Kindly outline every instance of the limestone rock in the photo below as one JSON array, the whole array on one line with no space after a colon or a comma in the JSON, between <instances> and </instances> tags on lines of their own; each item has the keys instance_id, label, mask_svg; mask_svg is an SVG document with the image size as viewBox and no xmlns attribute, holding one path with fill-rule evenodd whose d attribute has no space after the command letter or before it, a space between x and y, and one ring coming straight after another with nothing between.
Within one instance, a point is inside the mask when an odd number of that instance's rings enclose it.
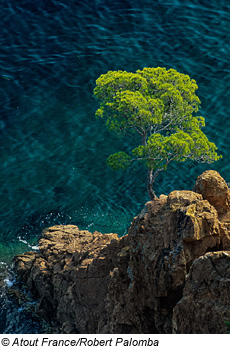
<instances>
[{"instance_id":1,"label":"limestone rock","mask_svg":"<svg viewBox=\"0 0 230 350\"><path fill-rule=\"evenodd\" d=\"M194 191L201 194L204 199L208 200L210 204L214 206L220 215L225 214L230 208L230 191L225 181L218 172L212 170L208 170L198 177L195 186L193 190Z\"/></svg>"},{"instance_id":2,"label":"limestone rock","mask_svg":"<svg viewBox=\"0 0 230 350\"><path fill-rule=\"evenodd\" d=\"M183 293L183 297L176 305L173 312L173 333L207 334L218 334L227 333L227 329L226 322L230 321L230 251L219 251L221 252L208 253L194 261L187 278Z\"/></svg>"}]
</instances>

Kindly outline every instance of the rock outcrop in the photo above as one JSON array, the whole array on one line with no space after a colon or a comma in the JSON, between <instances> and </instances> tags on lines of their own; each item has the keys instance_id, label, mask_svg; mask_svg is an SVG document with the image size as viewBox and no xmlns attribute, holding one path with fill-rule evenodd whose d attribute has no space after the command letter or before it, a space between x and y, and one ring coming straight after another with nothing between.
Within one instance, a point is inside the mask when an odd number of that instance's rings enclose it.
<instances>
[{"instance_id":1,"label":"rock outcrop","mask_svg":"<svg viewBox=\"0 0 230 350\"><path fill-rule=\"evenodd\" d=\"M222 243L221 228L216 209L199 194L188 191L174 191L168 197L162 196L157 200L148 202L142 213L134 219L129 230L129 257L125 276L124 267L115 269L109 289L110 331L116 333L121 333L128 330L137 333L172 333L172 319L173 309L177 303L181 299L187 273L194 260L208 252L222 249Z\"/></svg>"},{"instance_id":2,"label":"rock outcrop","mask_svg":"<svg viewBox=\"0 0 230 350\"><path fill-rule=\"evenodd\" d=\"M15 258L15 268L20 279L23 280L38 301L37 311L47 319L51 315L56 321L60 331L66 333L76 332L85 333L204 333L203 330L215 333L226 331L225 321L230 319L230 301L227 295L229 290L230 252L230 227L228 202L229 194L228 186L218 173L210 171L203 174L197 179L194 191L174 191L167 196L162 195L158 199L148 202L141 214L134 218L127 236L120 238L115 234L104 234L81 231L75 226L55 226L44 231L40 243L40 253L30 252ZM206 313L199 326L198 317L204 309ZM223 299L217 301L223 287ZM215 182L220 190L213 190ZM205 329L204 324L209 319L209 325ZM219 317L218 327L214 325ZM197 304L199 299L203 309ZM191 303L191 312L188 310ZM210 314L209 307L213 308ZM209 315L214 315L210 320Z\"/></svg>"},{"instance_id":3,"label":"rock outcrop","mask_svg":"<svg viewBox=\"0 0 230 350\"><path fill-rule=\"evenodd\" d=\"M102 333L107 321L105 306L105 300L110 280L110 273L117 264L117 254L121 250L125 243L126 237L120 238L115 234L102 234L97 232L91 233L87 231L80 231L77 226L69 225L64 226L60 225L49 228L43 231L43 237L39 243L39 253L35 252L29 252L15 258L15 266L20 280L24 281L37 300L38 298L37 312L51 322L56 322L56 327L59 327L59 331L65 333Z\"/></svg>"},{"instance_id":4,"label":"rock outcrop","mask_svg":"<svg viewBox=\"0 0 230 350\"><path fill-rule=\"evenodd\" d=\"M230 211L230 191L226 183L219 173L215 171L210 170L205 172L198 177L195 185L193 191L201 194L204 199L208 200L211 205L215 207L219 214L222 215Z\"/></svg>"},{"instance_id":5,"label":"rock outcrop","mask_svg":"<svg viewBox=\"0 0 230 350\"><path fill-rule=\"evenodd\" d=\"M173 333L190 333L194 334L198 333L209 334L218 334L227 333L227 323L230 319L230 251L220 252L208 253L194 261L194 262L190 269L183 292L183 297L177 304L174 309L173 316Z\"/></svg>"}]
</instances>

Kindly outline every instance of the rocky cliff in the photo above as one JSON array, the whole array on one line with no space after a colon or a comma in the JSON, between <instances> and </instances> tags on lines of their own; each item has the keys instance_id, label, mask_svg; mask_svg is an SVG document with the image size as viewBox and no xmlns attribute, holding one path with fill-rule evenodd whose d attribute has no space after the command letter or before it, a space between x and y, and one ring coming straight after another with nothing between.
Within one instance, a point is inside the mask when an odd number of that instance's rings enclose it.
<instances>
[{"instance_id":1,"label":"rocky cliff","mask_svg":"<svg viewBox=\"0 0 230 350\"><path fill-rule=\"evenodd\" d=\"M140 215L134 218L127 235L121 238L114 234L103 234L96 232L81 231L75 226L54 226L43 231L43 237L39 243L39 252L31 252L15 257L14 262L18 278L23 281L38 301L36 313L51 321L55 320L56 327L64 333L226 333L226 322L230 319L230 191L225 182L216 171L207 171L197 178L193 191L174 191L167 196L163 195L158 199L148 202Z\"/></svg>"}]
</instances>

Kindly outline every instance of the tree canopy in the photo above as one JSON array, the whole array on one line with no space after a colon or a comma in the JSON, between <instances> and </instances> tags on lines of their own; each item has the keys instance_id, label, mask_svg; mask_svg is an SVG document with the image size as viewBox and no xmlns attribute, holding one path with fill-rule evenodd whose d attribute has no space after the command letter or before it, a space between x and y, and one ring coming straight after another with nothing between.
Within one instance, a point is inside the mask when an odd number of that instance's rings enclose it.
<instances>
[{"instance_id":1,"label":"tree canopy","mask_svg":"<svg viewBox=\"0 0 230 350\"><path fill-rule=\"evenodd\" d=\"M96 116L104 120L108 130L127 135L132 135L136 133L139 137L138 144L129 155L123 151L118 152L109 156L107 163L114 170L128 168L134 161L143 162L148 169L148 177L147 186L149 195L151 199L155 198L155 193L153 189L153 184L157 175L162 171L166 170L171 160L182 162L189 159L201 162L211 163L222 157L217 154L217 148L215 144L209 141L201 129L205 126L204 118L196 115L200 106L200 101L196 93L198 87L195 80L191 79L188 75L182 74L173 69L159 68L145 68L134 73L123 71L110 71L106 74L102 74L96 81L94 93L99 102L100 106L96 112Z\"/></svg>"}]
</instances>

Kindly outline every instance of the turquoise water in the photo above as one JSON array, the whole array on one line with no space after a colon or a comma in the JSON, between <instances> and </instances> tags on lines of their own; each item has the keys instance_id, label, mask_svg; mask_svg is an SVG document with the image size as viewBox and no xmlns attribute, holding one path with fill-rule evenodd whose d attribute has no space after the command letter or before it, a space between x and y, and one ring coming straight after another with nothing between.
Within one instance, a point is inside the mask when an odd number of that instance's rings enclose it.
<instances>
[{"instance_id":1,"label":"turquoise water","mask_svg":"<svg viewBox=\"0 0 230 350\"><path fill-rule=\"evenodd\" d=\"M150 0L93 0L89 1L19 0L10 0L0 3L1 16L0 49L0 87L1 91L0 120L0 150L1 156L0 179L1 196L0 201L0 256L2 275L6 274L13 256L29 249L36 244L42 228L55 224L71 223L85 229L124 234L132 219L148 199L146 192L146 171L140 168L123 172L114 172L105 166L106 158L113 152L129 148L129 141L107 132L102 122L93 117L98 104L93 97L93 88L98 77L109 70L121 70L133 71L147 67L165 66L187 74L197 81L199 87L198 94L202 103L201 115L206 119L205 131L211 141L215 142L223 158L215 164L209 165L189 163L171 165L167 172L160 175L156 185L157 194L168 193L174 189L191 189L197 176L206 169L216 169L229 183L229 137L230 123L229 112L230 90L229 46L230 40L230 4L224 0ZM3 317L0 328L2 332L20 332L19 319L23 319L26 331L40 331L24 316L13 307L8 317L12 324ZM3 310L9 302L2 289ZM19 315L16 322L13 315Z\"/></svg>"}]
</instances>

